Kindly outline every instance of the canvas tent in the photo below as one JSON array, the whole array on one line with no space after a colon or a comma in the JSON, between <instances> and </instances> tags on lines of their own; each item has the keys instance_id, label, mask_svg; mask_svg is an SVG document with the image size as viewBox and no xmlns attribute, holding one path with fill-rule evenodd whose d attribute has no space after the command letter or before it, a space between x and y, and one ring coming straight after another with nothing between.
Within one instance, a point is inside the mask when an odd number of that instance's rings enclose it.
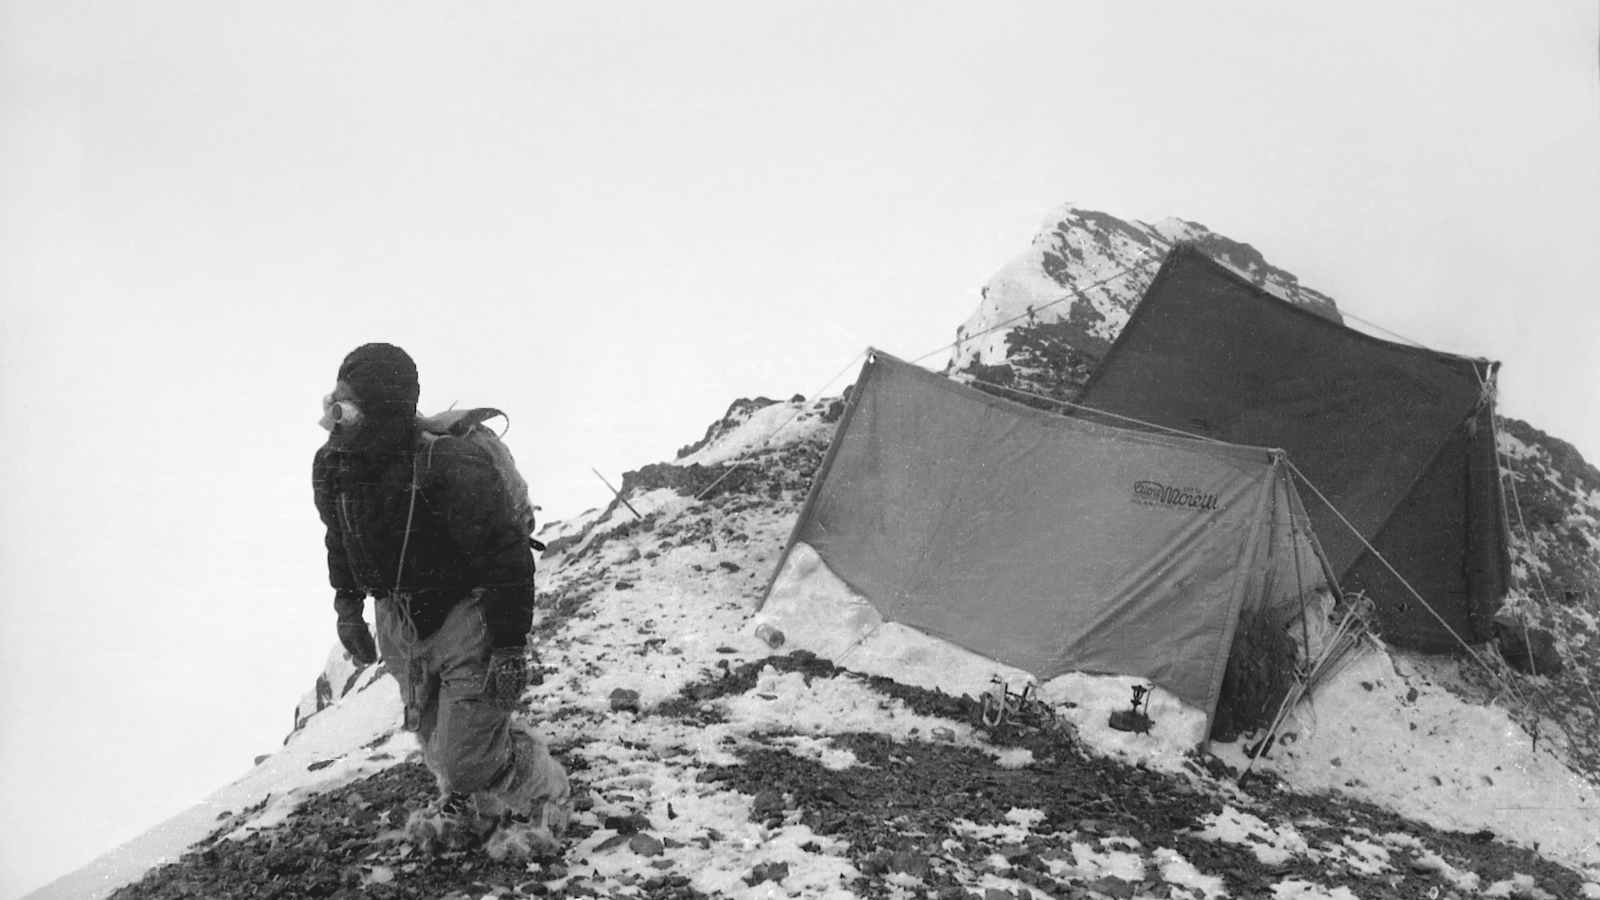
<instances>
[{"instance_id":1,"label":"canvas tent","mask_svg":"<svg viewBox=\"0 0 1600 900\"><path fill-rule=\"evenodd\" d=\"M1046 679L1074 671L1128 675L1151 680L1210 716L1216 704L1236 628L1244 611L1287 617L1302 610L1304 599L1331 584L1280 452L1121 429L1036 410L983 392L875 351L869 354L776 572L802 542L881 616Z\"/></svg>"},{"instance_id":2,"label":"canvas tent","mask_svg":"<svg viewBox=\"0 0 1600 900\"><path fill-rule=\"evenodd\" d=\"M1490 614L1504 594L1509 564L1494 431L1492 386L1497 364L1380 340L1286 302L1188 245L1172 251L1079 399L1084 406L1230 442L1283 448L1307 479L1360 534L1360 538L1326 505L1307 494L1312 524L1343 587L1372 597L1384 637L1397 644L1436 652L1490 637ZM1422 596L1423 606L1367 548L1363 538Z\"/></svg>"}]
</instances>

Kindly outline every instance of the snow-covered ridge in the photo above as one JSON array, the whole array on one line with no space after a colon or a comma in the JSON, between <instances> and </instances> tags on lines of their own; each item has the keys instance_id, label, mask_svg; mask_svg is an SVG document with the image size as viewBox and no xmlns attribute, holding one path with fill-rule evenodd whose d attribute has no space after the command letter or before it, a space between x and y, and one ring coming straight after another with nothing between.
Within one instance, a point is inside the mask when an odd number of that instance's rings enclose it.
<instances>
[{"instance_id":1,"label":"snow-covered ridge","mask_svg":"<svg viewBox=\"0 0 1600 900\"><path fill-rule=\"evenodd\" d=\"M1470 667L1369 646L1293 716L1277 748L1251 763L1247 738L1196 758L1182 708L1163 696L1151 707L1158 724L1148 736L1109 729L1108 713L1127 704L1128 681L1074 674L1045 687L1075 745L1118 764L1128 798L1147 790L1143 777L1205 796L1206 812L1165 832L1135 833L1095 812L1061 818L1042 791L1025 794L1000 814L923 815L918 829L884 822L906 842L928 837L928 849L911 860L862 849L869 836L830 831L802 791L734 776L753 754L778 755L790 767L868 781L888 779L897 760L965 758L973 785L1051 776L1039 746L1008 744L959 719L868 682L869 674L949 698L982 690L989 675L1022 676L889 622L866 637L853 612L806 604L819 590L850 599L813 556L808 579L780 580L777 606L754 612L838 415L835 401L758 400L737 402L677 457L626 474L621 502L543 527L535 644L548 677L526 694L527 717L569 764L590 797L561 864L504 876L538 894L647 896L667 882L722 897L833 897L937 894L952 883L977 896L1241 896L1325 898L1382 895L1600 897L1600 793L1562 761L1581 752L1581 741L1548 716L1536 747L1526 716ZM415 761L415 741L400 730L394 683L379 667L357 669L335 648L284 747L206 802L45 889L40 897L100 897L213 836L232 849L295 826L296 814L334 791ZM1558 447L1518 430L1501 440L1522 489L1547 484L1551 521L1516 551L1523 572L1558 580L1552 548L1569 545L1593 553L1600 483L1573 471ZM1076 209L1062 213L1105 235L1072 252L1046 240L1056 258L1108 272L1107 246L1134 252L1140 240L1205 240L1202 227L1179 220L1118 226ZM372 849L348 861L362 885L404 886L422 870L374 835ZM1572 651L1595 650L1593 602L1551 610L1534 596L1522 596ZM1288 794L1252 795L1216 772L1248 765L1281 780ZM1530 848L1588 878L1555 883L1506 846ZM771 654L809 649L852 671L826 675ZM1246 891L1237 880L1240 859L1250 859L1268 888ZM1583 697L1571 674L1522 681ZM614 822L631 816L647 821L648 840L627 840ZM1475 837L1451 842L1378 809ZM779 624L787 639L775 649L754 635L763 623ZM1110 323L1115 306L1085 306ZM1252 261L1239 249L1230 264L1246 270Z\"/></svg>"}]
</instances>

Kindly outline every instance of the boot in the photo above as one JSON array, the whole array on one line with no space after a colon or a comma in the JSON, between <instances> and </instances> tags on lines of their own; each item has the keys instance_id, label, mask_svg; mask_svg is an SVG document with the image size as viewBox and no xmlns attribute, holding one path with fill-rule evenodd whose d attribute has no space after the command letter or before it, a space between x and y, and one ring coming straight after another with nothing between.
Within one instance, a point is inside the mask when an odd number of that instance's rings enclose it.
<instances>
[{"instance_id":1,"label":"boot","mask_svg":"<svg viewBox=\"0 0 1600 900\"><path fill-rule=\"evenodd\" d=\"M525 861L556 856L560 848L559 836L565 831L572 812L570 785L565 771L538 738L517 727L512 736L513 755L507 772L489 789L474 796L480 816L496 820L496 829L485 844L485 853L498 861Z\"/></svg>"},{"instance_id":2,"label":"boot","mask_svg":"<svg viewBox=\"0 0 1600 900\"><path fill-rule=\"evenodd\" d=\"M503 820L495 829L484 846L485 853L496 862L526 863L531 861L559 857L560 842L548 826L523 816L512 815Z\"/></svg>"},{"instance_id":3,"label":"boot","mask_svg":"<svg viewBox=\"0 0 1600 900\"><path fill-rule=\"evenodd\" d=\"M481 832L476 826L477 817L468 794L451 793L440 797L426 807L413 812L408 818L406 826L407 837L418 851L430 855L466 849L481 839Z\"/></svg>"}]
</instances>

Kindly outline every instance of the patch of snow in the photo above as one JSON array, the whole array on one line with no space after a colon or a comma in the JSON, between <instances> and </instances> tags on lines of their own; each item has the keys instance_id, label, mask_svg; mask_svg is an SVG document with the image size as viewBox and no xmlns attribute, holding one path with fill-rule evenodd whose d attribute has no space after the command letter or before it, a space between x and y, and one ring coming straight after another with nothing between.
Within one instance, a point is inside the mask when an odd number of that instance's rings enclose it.
<instances>
[{"instance_id":1,"label":"patch of snow","mask_svg":"<svg viewBox=\"0 0 1600 900\"><path fill-rule=\"evenodd\" d=\"M1276 829L1252 814L1226 806L1223 811L1206 817L1204 826L1196 836L1249 848L1260 862L1269 865L1279 865L1297 856L1311 853L1311 847L1291 824Z\"/></svg>"},{"instance_id":2,"label":"patch of snow","mask_svg":"<svg viewBox=\"0 0 1600 900\"><path fill-rule=\"evenodd\" d=\"M296 730L289 735L288 740L293 741L307 721L327 706L335 703L346 694L362 689L382 674L379 666L368 667L358 675L358 668L346 650L336 642L330 649L319 681L302 698L295 710ZM327 696L321 695L325 684Z\"/></svg>"},{"instance_id":3,"label":"patch of snow","mask_svg":"<svg viewBox=\"0 0 1600 900\"><path fill-rule=\"evenodd\" d=\"M1070 848L1075 864L1064 868L1058 872L1055 865L1050 866L1053 874L1092 880L1103 877L1115 877L1134 882L1142 881L1147 876L1144 858L1132 850L1138 848L1135 841L1133 849L1119 849L1118 844L1124 842L1101 841L1102 849L1084 841L1072 841Z\"/></svg>"},{"instance_id":4,"label":"patch of snow","mask_svg":"<svg viewBox=\"0 0 1600 900\"><path fill-rule=\"evenodd\" d=\"M1161 847L1153 852L1152 857L1158 868L1163 879L1173 884L1194 889L1206 900L1210 900L1229 896L1222 878L1202 873L1176 850L1171 848Z\"/></svg>"},{"instance_id":5,"label":"patch of snow","mask_svg":"<svg viewBox=\"0 0 1600 900\"><path fill-rule=\"evenodd\" d=\"M1013 807L1005 813L1005 819L1016 824L1026 830L1032 830L1045 821L1046 815L1043 810L1033 809L1024 809Z\"/></svg>"},{"instance_id":6,"label":"patch of snow","mask_svg":"<svg viewBox=\"0 0 1600 900\"><path fill-rule=\"evenodd\" d=\"M679 466L720 464L761 449L772 443L781 434L783 439L777 443L790 443L819 431L831 430L832 424L823 422L812 404L804 402L779 402L755 410L742 422L704 447L676 461Z\"/></svg>"},{"instance_id":7,"label":"patch of snow","mask_svg":"<svg viewBox=\"0 0 1600 900\"><path fill-rule=\"evenodd\" d=\"M1481 885L1481 880L1476 873L1462 871L1434 852L1420 849L1411 865L1414 870L1433 873L1457 888L1470 891L1477 891Z\"/></svg>"},{"instance_id":8,"label":"patch of snow","mask_svg":"<svg viewBox=\"0 0 1600 900\"><path fill-rule=\"evenodd\" d=\"M591 508L572 518L547 522L537 527L536 536L544 543L549 544L561 538L581 533L603 514L605 508Z\"/></svg>"},{"instance_id":9,"label":"patch of snow","mask_svg":"<svg viewBox=\"0 0 1600 900\"><path fill-rule=\"evenodd\" d=\"M1512 878L1495 883L1482 891L1482 896L1494 898L1502 897L1513 898L1520 900L1558 900L1554 896L1539 888L1532 877L1521 873L1515 873Z\"/></svg>"},{"instance_id":10,"label":"patch of snow","mask_svg":"<svg viewBox=\"0 0 1600 900\"><path fill-rule=\"evenodd\" d=\"M1254 765L1277 774L1296 789L1311 792L1331 790L1375 803L1442 829L1464 831L1488 830L1577 868L1600 869L1600 791L1543 750L1535 753L1531 740L1503 709L1465 703L1443 688L1406 671L1403 657L1376 648L1360 654L1291 714L1274 749ZM1238 768L1247 763L1241 742L1213 747L1214 753Z\"/></svg>"},{"instance_id":11,"label":"patch of snow","mask_svg":"<svg viewBox=\"0 0 1600 900\"><path fill-rule=\"evenodd\" d=\"M830 570L813 547L797 541L778 576L755 622L771 624L783 631L791 644L846 667L956 696L981 694L997 676L1016 691L1033 678L1030 674L903 625L885 621L874 607ZM1055 708L1058 718L1071 723L1085 743L1103 753L1169 771L1182 771L1187 755L1205 739L1205 713L1139 678L1068 673L1039 685L1039 697ZM1118 731L1109 725L1110 713L1131 705L1133 686L1152 687L1147 707L1154 727L1146 734Z\"/></svg>"},{"instance_id":12,"label":"patch of snow","mask_svg":"<svg viewBox=\"0 0 1600 900\"><path fill-rule=\"evenodd\" d=\"M730 697L722 703L730 718L738 722L741 730L765 732L791 728L802 733L827 734L866 731L880 732L901 740L913 735L929 735L934 728L949 728L961 743L972 743L971 726L953 725L947 719L927 717L913 712L900 701L884 697L853 677L808 680L801 672L780 673L768 666L759 673L756 686L748 692Z\"/></svg>"},{"instance_id":13,"label":"patch of snow","mask_svg":"<svg viewBox=\"0 0 1600 900\"><path fill-rule=\"evenodd\" d=\"M1342 863L1355 871L1365 874L1377 874L1392 869L1388 848L1368 840L1346 836L1340 846L1324 848L1325 853L1332 859Z\"/></svg>"},{"instance_id":14,"label":"patch of snow","mask_svg":"<svg viewBox=\"0 0 1600 900\"><path fill-rule=\"evenodd\" d=\"M948 827L952 833L965 835L986 840L995 840L1018 843L1028 836L1031 831L1031 826L1016 823L1012 825L978 824L966 819L959 819L951 821Z\"/></svg>"}]
</instances>

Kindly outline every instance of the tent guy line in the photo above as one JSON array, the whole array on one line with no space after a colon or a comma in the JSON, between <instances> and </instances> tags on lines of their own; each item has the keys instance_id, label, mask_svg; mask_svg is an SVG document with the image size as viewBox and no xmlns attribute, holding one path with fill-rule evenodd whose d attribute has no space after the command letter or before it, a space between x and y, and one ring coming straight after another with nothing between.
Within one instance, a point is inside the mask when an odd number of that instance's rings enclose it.
<instances>
[{"instance_id":1,"label":"tent guy line","mask_svg":"<svg viewBox=\"0 0 1600 900\"><path fill-rule=\"evenodd\" d=\"M1261 735L1259 746L1263 751L1252 755L1234 782L1242 783L1299 703L1312 692L1312 688L1329 678L1351 660L1351 654L1368 634L1357 628L1370 610L1371 600L1363 599L1347 607L1341 621L1305 673L1297 678L1291 690L1286 694L1269 726ZM1307 637L1303 645L1308 648L1312 645ZM1305 620L1302 615L1301 622L1304 627Z\"/></svg>"},{"instance_id":2,"label":"tent guy line","mask_svg":"<svg viewBox=\"0 0 1600 900\"><path fill-rule=\"evenodd\" d=\"M1512 684L1508 681L1474 650L1433 606L1427 602L1408 580L1397 571L1382 553L1378 551L1322 492L1285 454L1285 461L1289 468L1350 531L1361 543L1366 550L1393 575L1424 608L1437 619L1445 629L1475 661L1500 683L1521 703L1526 704L1525 700Z\"/></svg>"},{"instance_id":3,"label":"tent guy line","mask_svg":"<svg viewBox=\"0 0 1600 900\"><path fill-rule=\"evenodd\" d=\"M1502 494L1506 491L1505 482L1509 482L1511 506L1516 512L1516 524L1524 544L1530 547L1534 546L1533 538L1525 520L1516 479L1513 475L1502 480ZM1523 631L1524 647L1534 674L1538 674L1537 666L1531 644L1531 637L1527 627L1525 615L1519 605L1517 609L1518 622ZM1578 673L1597 713L1600 713L1600 696L1597 696L1583 666L1572 666L1573 670ZM1550 594L1542 576L1536 566L1528 566L1546 606L1551 604ZM1497 447L1497 453L1503 471L1510 475L1510 469L1506 464L1509 458ZM1495 419L1496 431L1500 430L1498 413Z\"/></svg>"},{"instance_id":4,"label":"tent guy line","mask_svg":"<svg viewBox=\"0 0 1600 900\"><path fill-rule=\"evenodd\" d=\"M1520 496L1514 476L1501 479L1502 496L1506 493L1506 481L1510 482L1510 489L1511 508L1516 511L1518 528L1525 544L1532 546L1531 536L1526 525L1521 506ZM1536 658L1531 645L1531 637L1527 629L1525 617L1520 607L1517 609L1518 621L1523 631L1524 646L1532 673L1536 676L1539 674ZM1546 605L1550 605L1550 598L1542 577L1538 572L1536 567L1529 567ZM1503 472L1510 473L1507 456L1497 445L1496 452ZM1500 429L1498 413L1495 415L1495 427L1498 433ZM1576 667L1579 672L1583 675L1583 667ZM1587 677L1584 673L1585 684L1588 688ZM1591 699L1595 696L1590 688ZM1599 703L1596 711L1600 711Z\"/></svg>"}]
</instances>

